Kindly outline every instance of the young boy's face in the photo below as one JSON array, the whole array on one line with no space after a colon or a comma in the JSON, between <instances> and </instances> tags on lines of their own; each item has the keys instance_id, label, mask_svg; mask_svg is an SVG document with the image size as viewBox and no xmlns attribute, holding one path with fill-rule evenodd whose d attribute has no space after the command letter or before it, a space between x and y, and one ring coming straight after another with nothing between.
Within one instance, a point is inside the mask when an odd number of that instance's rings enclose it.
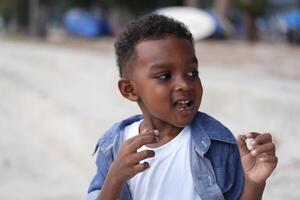
<instances>
[{"instance_id":1,"label":"young boy's face","mask_svg":"<svg viewBox=\"0 0 300 200\"><path fill-rule=\"evenodd\" d=\"M138 43L135 48L135 56L132 62L132 72L130 76L131 83L133 84L135 94L137 95L137 101L143 113L145 120L147 120L153 124L153 126L159 126L166 124L181 128L187 125L191 122L198 110L201 102L202 94L202 86L198 74L198 64L193 47L188 40L179 38L174 36L168 36L164 38L156 40L148 40Z\"/></svg>"}]
</instances>

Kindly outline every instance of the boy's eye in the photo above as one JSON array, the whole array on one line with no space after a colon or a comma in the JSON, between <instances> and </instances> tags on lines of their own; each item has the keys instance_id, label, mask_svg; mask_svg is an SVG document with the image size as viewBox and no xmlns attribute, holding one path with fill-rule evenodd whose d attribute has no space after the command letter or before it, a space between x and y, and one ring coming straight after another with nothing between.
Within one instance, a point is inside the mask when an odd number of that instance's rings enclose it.
<instances>
[{"instance_id":1,"label":"boy's eye","mask_svg":"<svg viewBox=\"0 0 300 200\"><path fill-rule=\"evenodd\" d=\"M160 74L156 76L155 77L155 78L163 80L167 80L171 78L171 74L169 73L162 73L164 74Z\"/></svg>"},{"instance_id":2,"label":"boy's eye","mask_svg":"<svg viewBox=\"0 0 300 200\"><path fill-rule=\"evenodd\" d=\"M190 77L197 77L199 73L197 70L193 70L195 71L191 71L186 74Z\"/></svg>"}]
</instances>

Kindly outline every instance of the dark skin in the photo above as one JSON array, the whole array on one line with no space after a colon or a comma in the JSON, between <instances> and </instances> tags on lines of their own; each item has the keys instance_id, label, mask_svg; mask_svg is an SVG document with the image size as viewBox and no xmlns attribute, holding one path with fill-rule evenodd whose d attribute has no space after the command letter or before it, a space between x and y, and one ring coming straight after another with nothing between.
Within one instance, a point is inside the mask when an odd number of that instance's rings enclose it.
<instances>
[{"instance_id":1,"label":"dark skin","mask_svg":"<svg viewBox=\"0 0 300 200\"><path fill-rule=\"evenodd\" d=\"M159 142L151 146L156 147L166 143L178 135L184 126L191 123L199 108L202 96L202 86L198 74L198 62L193 47L188 40L178 40L172 37L169 41L168 39L143 41L136 46L135 60L133 62L134 69L131 73L126 75L127 78L119 80L120 91L125 96L122 89L123 86L132 88L132 92L130 100L137 102L140 108L143 113L144 119L140 126L140 130L148 129L149 130L159 130ZM190 101L191 106L181 112L180 109L176 104L179 100Z\"/></svg>"},{"instance_id":2,"label":"dark skin","mask_svg":"<svg viewBox=\"0 0 300 200\"><path fill-rule=\"evenodd\" d=\"M119 152L110 167L99 196L97 200L114 200L119 198L124 183L137 174L149 168L148 163L141 163L141 161L154 156L154 152L150 150L146 150L139 152L136 151L144 145L155 148L160 146L168 142L178 135L183 128L191 123L197 112L200 106L202 95L202 86L198 74L198 62L192 44L187 40L171 36L167 36L163 38L155 40L146 40L139 43L135 46L134 56L125 68L123 77L118 82L119 90L124 97L138 104L143 114L144 118L140 126L140 134L125 141L121 147ZM266 134L250 133L245 138L252 138L256 142L250 152L245 145L245 140L239 139L238 140L242 163L245 173L245 185L243 193L240 199L245 200L261 199L264 188L265 181L277 165L277 158L275 155L275 148L270 137Z\"/></svg>"}]
</instances>

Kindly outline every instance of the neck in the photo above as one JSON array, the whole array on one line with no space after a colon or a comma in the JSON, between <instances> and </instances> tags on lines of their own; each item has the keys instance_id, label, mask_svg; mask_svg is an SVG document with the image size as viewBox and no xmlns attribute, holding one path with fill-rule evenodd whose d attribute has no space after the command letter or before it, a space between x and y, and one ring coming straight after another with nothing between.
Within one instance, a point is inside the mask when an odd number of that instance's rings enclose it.
<instances>
[{"instance_id":1,"label":"neck","mask_svg":"<svg viewBox=\"0 0 300 200\"><path fill-rule=\"evenodd\" d=\"M168 142L174 138L180 133L183 128L184 127L177 127L168 123L153 119L151 120L145 117L143 121L141 122L140 127L140 132L144 130L144 129L153 130L158 130L159 132L159 141L157 144L149 145L149 147L157 147L162 145Z\"/></svg>"}]
</instances>

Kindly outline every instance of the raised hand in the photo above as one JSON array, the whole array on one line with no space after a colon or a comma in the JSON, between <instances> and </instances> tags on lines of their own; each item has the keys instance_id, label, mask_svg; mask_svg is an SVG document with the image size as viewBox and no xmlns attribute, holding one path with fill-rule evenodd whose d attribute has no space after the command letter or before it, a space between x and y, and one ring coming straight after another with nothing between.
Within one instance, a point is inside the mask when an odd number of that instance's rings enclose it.
<instances>
[{"instance_id":1,"label":"raised hand","mask_svg":"<svg viewBox=\"0 0 300 200\"><path fill-rule=\"evenodd\" d=\"M127 140L122 144L119 151L111 165L109 169L99 196L98 196L97 200L114 200L118 199L122 189L124 183L131 178L137 174L149 168L149 164L147 162L139 163L143 160L154 156L154 151L150 150L145 150L138 152L138 149L144 145L158 142L158 130L152 131L144 130L142 133Z\"/></svg>"},{"instance_id":2,"label":"raised hand","mask_svg":"<svg viewBox=\"0 0 300 200\"><path fill-rule=\"evenodd\" d=\"M275 146L272 140L271 134L267 133L263 134L252 132L245 135L241 135L238 139L238 145L240 153L242 165L244 170L245 176L246 179L258 184L264 183L271 174L277 165L278 160L275 154ZM250 148L248 149L247 145L246 140L249 141Z\"/></svg>"},{"instance_id":3,"label":"raised hand","mask_svg":"<svg viewBox=\"0 0 300 200\"><path fill-rule=\"evenodd\" d=\"M138 152L137 150L144 145L158 142L158 138L155 131L150 131L145 129L142 133L127 140L123 143L118 153L109 170L109 175L114 175L117 180L121 182L125 182L137 174L149 168L149 164L146 162L139 162L147 158L154 157L154 151L150 150L145 150Z\"/></svg>"}]
</instances>

